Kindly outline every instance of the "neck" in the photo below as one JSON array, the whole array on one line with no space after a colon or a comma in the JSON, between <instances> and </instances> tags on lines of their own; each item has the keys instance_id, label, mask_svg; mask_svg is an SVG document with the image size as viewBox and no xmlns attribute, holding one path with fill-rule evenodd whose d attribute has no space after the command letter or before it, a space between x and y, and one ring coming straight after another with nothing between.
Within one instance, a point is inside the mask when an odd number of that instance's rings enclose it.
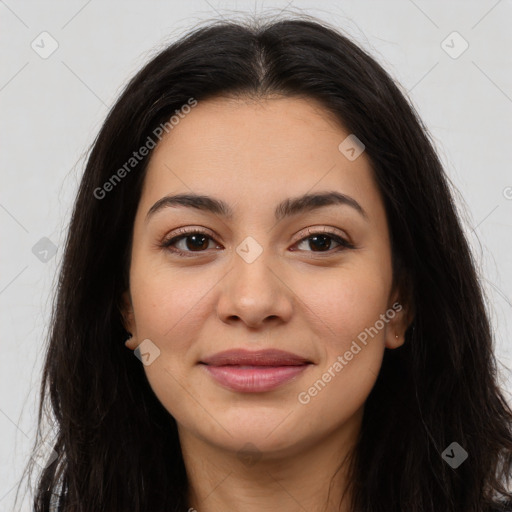
<instances>
[{"instance_id":1,"label":"neck","mask_svg":"<svg viewBox=\"0 0 512 512\"><path fill-rule=\"evenodd\" d=\"M273 451L259 452L253 456L214 445L196 437L189 431L179 426L180 440L189 483L188 496L189 507L199 512L269 512L277 510L281 512L350 512L350 488L343 492L348 486L348 467L350 452L354 447L360 427L361 415L355 415L350 421L328 436L310 443L287 448L286 453Z\"/></svg>"}]
</instances>

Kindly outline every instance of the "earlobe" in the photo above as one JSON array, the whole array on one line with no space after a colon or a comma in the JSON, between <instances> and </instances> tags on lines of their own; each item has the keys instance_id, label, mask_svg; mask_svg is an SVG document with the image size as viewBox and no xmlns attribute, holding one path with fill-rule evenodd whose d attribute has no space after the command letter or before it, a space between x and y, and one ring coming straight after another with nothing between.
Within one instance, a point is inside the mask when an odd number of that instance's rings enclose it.
<instances>
[{"instance_id":1,"label":"earlobe","mask_svg":"<svg viewBox=\"0 0 512 512\"><path fill-rule=\"evenodd\" d=\"M409 325L410 319L410 311L397 301L395 301L390 309L388 309L388 318L390 319L386 329L385 344L386 348L393 349L401 347L405 342L405 333Z\"/></svg>"},{"instance_id":2,"label":"earlobe","mask_svg":"<svg viewBox=\"0 0 512 512\"><path fill-rule=\"evenodd\" d=\"M401 347L405 342L405 336L406 332L414 320L415 310L411 292L412 288L410 279L404 278L400 286L394 288L389 298L390 300L387 314L389 321L386 327L385 344L386 348L393 349Z\"/></svg>"},{"instance_id":3,"label":"earlobe","mask_svg":"<svg viewBox=\"0 0 512 512\"><path fill-rule=\"evenodd\" d=\"M404 344L405 340L405 336L402 334L397 333L393 334L393 330L391 330L386 336L385 346L390 349L394 349L398 348Z\"/></svg>"},{"instance_id":4,"label":"earlobe","mask_svg":"<svg viewBox=\"0 0 512 512\"><path fill-rule=\"evenodd\" d=\"M135 337L132 335L130 335L128 339L125 342L125 346L130 349L134 351L136 347L137 349L137 345Z\"/></svg>"}]
</instances>

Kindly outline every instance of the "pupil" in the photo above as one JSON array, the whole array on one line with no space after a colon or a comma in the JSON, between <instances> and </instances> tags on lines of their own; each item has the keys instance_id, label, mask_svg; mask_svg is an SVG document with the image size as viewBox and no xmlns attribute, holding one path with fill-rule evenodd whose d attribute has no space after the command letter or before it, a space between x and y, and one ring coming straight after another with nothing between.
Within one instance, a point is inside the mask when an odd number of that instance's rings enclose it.
<instances>
[{"instance_id":1,"label":"pupil","mask_svg":"<svg viewBox=\"0 0 512 512\"><path fill-rule=\"evenodd\" d=\"M191 235L187 237L187 242L186 244L188 249L193 250L202 249L206 249L208 245L207 237L203 235ZM189 242L192 238L194 241L191 245ZM201 243L197 244L196 242L200 242L198 241L201 240ZM205 244L205 240L206 242L206 247Z\"/></svg>"},{"instance_id":2,"label":"pupil","mask_svg":"<svg viewBox=\"0 0 512 512\"><path fill-rule=\"evenodd\" d=\"M187 237L187 248L190 250L206 249L208 245L207 237L203 235L191 235ZM320 247L320 250L324 249L329 248L330 243L330 239L327 235L311 236L310 239L310 247L314 250L319 250L315 248L315 244ZM189 240L193 240L192 244Z\"/></svg>"},{"instance_id":3,"label":"pupil","mask_svg":"<svg viewBox=\"0 0 512 512\"><path fill-rule=\"evenodd\" d=\"M318 236L314 236L310 238L310 247L315 251L314 246L311 245L311 242L315 243L319 243L320 247L327 248L329 248L330 242L330 240L328 236L324 235L320 235ZM317 241L321 240L320 243Z\"/></svg>"}]
</instances>

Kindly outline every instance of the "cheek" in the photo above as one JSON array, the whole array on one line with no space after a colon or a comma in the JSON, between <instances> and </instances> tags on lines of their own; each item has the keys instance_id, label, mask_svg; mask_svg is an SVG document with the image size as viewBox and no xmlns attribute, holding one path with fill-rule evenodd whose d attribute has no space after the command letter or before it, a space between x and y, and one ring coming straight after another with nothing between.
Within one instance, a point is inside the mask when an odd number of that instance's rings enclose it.
<instances>
[{"instance_id":1,"label":"cheek","mask_svg":"<svg viewBox=\"0 0 512 512\"><path fill-rule=\"evenodd\" d=\"M370 264L367 259L363 264L346 265L324 277L321 274L302 288L303 300L311 313L311 319L318 318L316 322L320 330L315 335L321 340L322 356L321 364L299 398L300 404L306 404L310 411L320 415L327 421L338 422L340 414L344 418L348 417L362 406L374 385L379 372L385 347L384 340L386 329L380 315L385 314L391 281L390 269L384 264ZM344 404L334 408L333 404Z\"/></svg>"},{"instance_id":2,"label":"cheek","mask_svg":"<svg viewBox=\"0 0 512 512\"><path fill-rule=\"evenodd\" d=\"M215 293L215 286L220 279L215 272L195 272L165 268L145 270L135 268L132 275L131 288L138 340L149 339L157 345L163 357L158 360L158 365L181 375L187 365L194 365L198 356L195 341L203 339L205 326L212 314L214 306L212 301ZM155 369L152 365L145 368L149 373Z\"/></svg>"},{"instance_id":3,"label":"cheek","mask_svg":"<svg viewBox=\"0 0 512 512\"><path fill-rule=\"evenodd\" d=\"M158 347L159 355L151 364L143 367L149 384L160 401L175 418L185 421L189 414L191 405L188 400L184 400L184 391L190 387L189 376L190 368L195 364L197 356L194 341L201 338L207 316L211 310L208 292L217 281L204 278L193 278L183 273L166 271L139 273L140 279L135 274L131 286L138 340L149 339Z\"/></svg>"},{"instance_id":4,"label":"cheek","mask_svg":"<svg viewBox=\"0 0 512 512\"><path fill-rule=\"evenodd\" d=\"M386 310L390 283L390 276L384 272L382 268L366 265L348 266L327 272L314 274L305 279L303 274L297 285L298 295L305 306L304 311L321 331L321 339L330 341L324 345L325 350L332 354L346 351L352 340L356 339L361 332L373 325Z\"/></svg>"}]
</instances>

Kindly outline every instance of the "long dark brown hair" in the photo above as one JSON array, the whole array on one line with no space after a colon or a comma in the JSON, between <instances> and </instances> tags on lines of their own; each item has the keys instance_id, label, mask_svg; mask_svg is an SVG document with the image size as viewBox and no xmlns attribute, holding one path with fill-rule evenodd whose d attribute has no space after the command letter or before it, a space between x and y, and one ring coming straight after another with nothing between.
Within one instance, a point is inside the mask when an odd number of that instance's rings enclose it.
<instances>
[{"instance_id":1,"label":"long dark brown hair","mask_svg":"<svg viewBox=\"0 0 512 512\"><path fill-rule=\"evenodd\" d=\"M40 395L36 449L41 443L43 419L49 420L54 436L52 447L58 457L39 472L33 500L35 512L48 512L51 505L60 512L182 512L186 510L187 480L175 421L154 395L139 360L124 345L126 335L120 310L120 297L127 288L133 224L150 152L100 199L97 192L170 117L192 98L198 101L221 96L264 98L274 94L316 99L364 143L385 206L390 230L394 280L401 287L404 305L415 313L402 348L386 351L378 379L366 402L363 423L350 472L354 512L486 512L512 497L509 491L512 445L512 412L500 388L489 317L478 274L453 201L453 193L428 132L413 107L382 67L361 48L327 24L304 16L269 22L211 22L162 50L129 83L110 112L92 146L74 206L51 321ZM455 470L441 454L455 441L468 453L468 459Z\"/></svg>"}]
</instances>

